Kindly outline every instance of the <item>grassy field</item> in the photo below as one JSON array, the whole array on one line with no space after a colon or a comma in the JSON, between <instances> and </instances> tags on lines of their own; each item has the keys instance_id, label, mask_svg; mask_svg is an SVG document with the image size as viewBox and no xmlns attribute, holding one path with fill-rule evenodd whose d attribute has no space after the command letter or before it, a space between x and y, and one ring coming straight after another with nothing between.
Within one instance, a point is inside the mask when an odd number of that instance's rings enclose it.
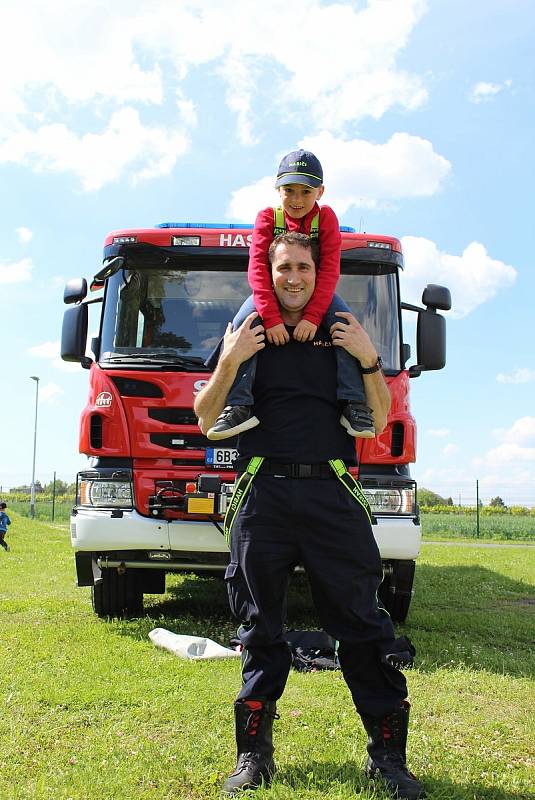
<instances>
[{"instance_id":1,"label":"grassy field","mask_svg":"<svg viewBox=\"0 0 535 800\"><path fill-rule=\"evenodd\" d=\"M535 543L535 516L524 516L509 514L490 515L480 514L480 522L479 537L483 539L502 541L522 541ZM477 531L476 512L470 513L421 513L422 534L424 539L443 538L451 539L464 538L475 538Z\"/></svg>"},{"instance_id":2,"label":"grassy field","mask_svg":"<svg viewBox=\"0 0 535 800\"><path fill-rule=\"evenodd\" d=\"M33 522L15 515L8 538L12 550L0 553L0 604L3 625L0 646L0 733L2 745L1 800L216 800L220 782L233 766L232 702L239 684L239 662L186 662L154 647L146 636L153 627L162 626L177 632L208 636L226 645L236 628L228 613L223 581L185 576L170 579L167 595L149 597L143 619L102 621L92 615L88 589L76 589L67 526ZM425 783L430 800L526 800L533 797L535 701L532 667L535 549L506 547L492 548L425 545L417 570L416 593L409 619L399 630L411 636L418 649L418 667L408 676L413 708L409 747L411 767ZM257 791L255 798L314 800L380 799L388 796L370 787L362 774L366 738L339 673L292 674L280 705L275 737L279 770L272 789ZM289 627L317 627L305 582L294 583L289 604Z\"/></svg>"}]
</instances>

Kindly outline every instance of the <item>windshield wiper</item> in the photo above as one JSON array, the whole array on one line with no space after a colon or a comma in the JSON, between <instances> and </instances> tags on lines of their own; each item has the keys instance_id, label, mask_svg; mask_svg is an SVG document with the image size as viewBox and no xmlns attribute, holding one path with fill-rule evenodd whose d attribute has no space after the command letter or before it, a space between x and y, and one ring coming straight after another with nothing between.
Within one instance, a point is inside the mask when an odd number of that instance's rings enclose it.
<instances>
[{"instance_id":1,"label":"windshield wiper","mask_svg":"<svg viewBox=\"0 0 535 800\"><path fill-rule=\"evenodd\" d=\"M128 362L143 365L171 366L190 371L195 371L201 368L206 369L204 361L201 357L185 356L181 356L176 354L152 353L149 355L134 353L127 353L123 354L115 354L102 359L103 363L120 363Z\"/></svg>"}]
</instances>

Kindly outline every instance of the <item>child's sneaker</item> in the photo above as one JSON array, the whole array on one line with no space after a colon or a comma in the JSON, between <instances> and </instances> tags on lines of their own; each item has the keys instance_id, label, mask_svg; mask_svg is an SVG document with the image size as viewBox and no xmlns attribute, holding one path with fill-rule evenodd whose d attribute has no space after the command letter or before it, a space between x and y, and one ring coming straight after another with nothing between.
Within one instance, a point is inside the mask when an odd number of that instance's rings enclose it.
<instances>
[{"instance_id":1,"label":"child's sneaker","mask_svg":"<svg viewBox=\"0 0 535 800\"><path fill-rule=\"evenodd\" d=\"M358 402L348 401L341 415L340 422L346 429L348 434L357 438L374 438L376 434L370 408L363 403Z\"/></svg>"},{"instance_id":2,"label":"child's sneaker","mask_svg":"<svg viewBox=\"0 0 535 800\"><path fill-rule=\"evenodd\" d=\"M214 425L207 431L207 438L211 440L219 440L231 437L259 425L259 421L251 412L251 406L227 406L219 416Z\"/></svg>"}]
</instances>

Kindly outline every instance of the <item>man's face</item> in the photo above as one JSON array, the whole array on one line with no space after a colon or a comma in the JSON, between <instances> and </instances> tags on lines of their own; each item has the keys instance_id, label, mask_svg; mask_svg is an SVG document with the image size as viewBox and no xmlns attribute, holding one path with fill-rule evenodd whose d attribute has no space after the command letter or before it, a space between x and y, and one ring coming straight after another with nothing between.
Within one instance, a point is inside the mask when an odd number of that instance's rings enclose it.
<instances>
[{"instance_id":1,"label":"man's face","mask_svg":"<svg viewBox=\"0 0 535 800\"><path fill-rule=\"evenodd\" d=\"M275 250L272 261L272 277L275 293L282 309L291 312L301 311L306 305L314 292L316 276L315 265L310 250L299 245L280 243Z\"/></svg>"},{"instance_id":2,"label":"man's face","mask_svg":"<svg viewBox=\"0 0 535 800\"><path fill-rule=\"evenodd\" d=\"M316 201L320 199L324 190L323 186L315 188L302 184L288 184L278 188L278 190L282 205L287 214L293 218L300 219L305 217L312 209Z\"/></svg>"}]
</instances>

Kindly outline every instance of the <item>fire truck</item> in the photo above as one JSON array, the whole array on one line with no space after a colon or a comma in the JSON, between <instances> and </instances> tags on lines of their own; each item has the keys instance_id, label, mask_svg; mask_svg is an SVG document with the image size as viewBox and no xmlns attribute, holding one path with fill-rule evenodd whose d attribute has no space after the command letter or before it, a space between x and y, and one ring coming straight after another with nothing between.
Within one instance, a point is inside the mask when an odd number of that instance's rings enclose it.
<instances>
[{"instance_id":1,"label":"fire truck","mask_svg":"<svg viewBox=\"0 0 535 800\"><path fill-rule=\"evenodd\" d=\"M201 435L193 409L194 398L211 376L205 362L250 291L246 277L252 226L196 223L162 223L152 228L114 231L105 238L103 264L89 284L85 278L70 280L65 287L61 353L63 360L79 362L89 373L89 397L80 417L79 450L89 457L88 467L77 474L77 491L70 526L78 586L91 586L93 609L99 617L141 614L144 594L163 593L168 572L223 575L230 556L221 527L235 478L236 439L215 443ZM372 509L374 533L385 569L379 595L394 620L404 621L411 601L414 572L421 541L416 484L409 471L416 454L416 424L409 407L409 383L424 371L441 369L446 363L445 318L436 312L452 307L448 288L432 284L423 289L421 308L400 301L399 274L403 267L402 247L395 237L362 233L343 227L342 234L341 275L337 289L370 336L381 357L392 400L387 428L374 439L356 439L358 475ZM402 308L417 314L415 364L408 366L412 350L402 337ZM88 305L100 304L99 333L88 342Z\"/></svg>"}]
</instances>

